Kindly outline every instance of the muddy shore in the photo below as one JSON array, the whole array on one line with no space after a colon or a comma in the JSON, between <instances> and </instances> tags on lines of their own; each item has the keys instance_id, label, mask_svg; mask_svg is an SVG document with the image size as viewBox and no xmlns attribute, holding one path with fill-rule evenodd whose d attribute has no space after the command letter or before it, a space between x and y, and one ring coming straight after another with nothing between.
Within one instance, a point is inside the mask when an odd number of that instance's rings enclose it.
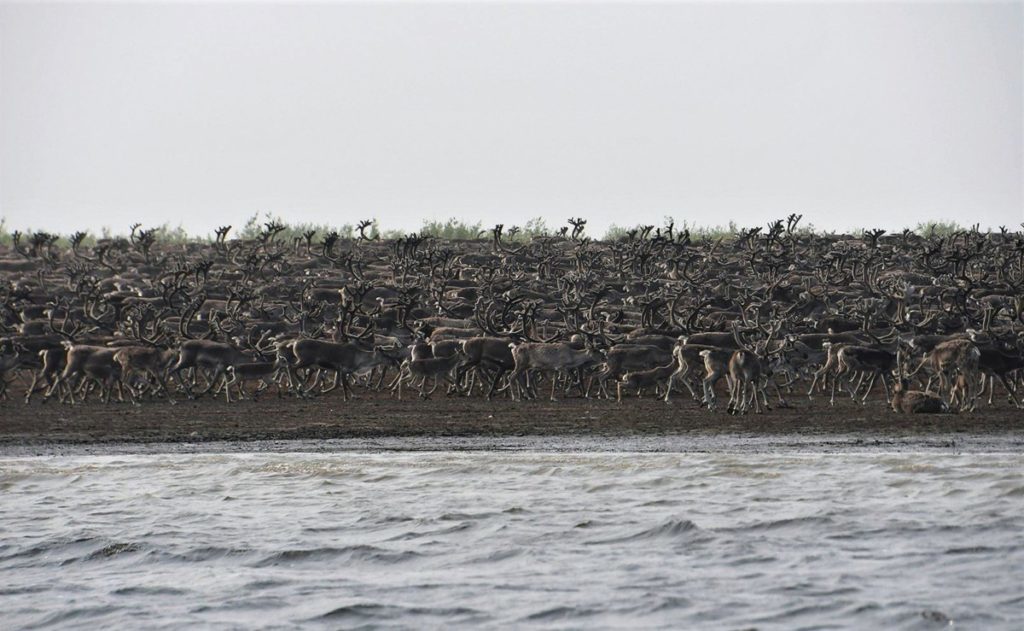
<instances>
[{"instance_id":1,"label":"muddy shore","mask_svg":"<svg viewBox=\"0 0 1024 631\"><path fill-rule=\"evenodd\" d=\"M845 399L832 408L822 398L793 400L792 406L740 417L702 409L682 396L669 404L650 398L622 402L571 398L555 402L545 401L512 402L438 396L429 400L409 399L399 401L382 394L362 391L355 400L344 401L339 393L312 400L266 398L229 404L209 398L179 401L175 406L158 400L139 405L91 402L72 406L53 402L24 404L19 400L0 402L0 448L54 445L284 441L312 441L338 439L388 439L391 444L432 438L595 437L666 437L738 434L757 436L787 435L814 439L835 436L860 436L872 438L922 438L961 434L998 436L1018 445L1024 440L1024 412L1002 402L992 407L981 405L976 413L937 415L897 415L888 410L882 398L862 406Z\"/></svg>"}]
</instances>

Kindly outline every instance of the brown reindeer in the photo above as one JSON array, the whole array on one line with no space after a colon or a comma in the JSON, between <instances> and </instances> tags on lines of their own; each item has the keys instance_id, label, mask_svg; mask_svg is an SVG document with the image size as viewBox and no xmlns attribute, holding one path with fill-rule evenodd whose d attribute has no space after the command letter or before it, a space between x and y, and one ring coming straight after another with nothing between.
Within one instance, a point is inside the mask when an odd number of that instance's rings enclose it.
<instances>
[{"instance_id":1,"label":"brown reindeer","mask_svg":"<svg viewBox=\"0 0 1024 631\"><path fill-rule=\"evenodd\" d=\"M703 380L704 402L710 410L715 410L717 405L717 398L714 391L715 386L722 376L726 376L728 389L731 393L731 385L729 373L729 364L734 351L723 349L714 348L700 351L699 355L703 358L705 369L705 376Z\"/></svg>"},{"instance_id":2,"label":"brown reindeer","mask_svg":"<svg viewBox=\"0 0 1024 631\"><path fill-rule=\"evenodd\" d=\"M443 380L455 387L456 383L453 374L456 369L462 362L464 358L461 348L458 348L456 353L449 356L412 359L402 362L396 384L398 399L401 401L402 385L406 378L412 379L420 377L419 392L420 398L427 398L436 390L439 384L439 380ZM425 392L425 385L428 378L433 379L433 385L429 392Z\"/></svg>"},{"instance_id":3,"label":"brown reindeer","mask_svg":"<svg viewBox=\"0 0 1024 631\"><path fill-rule=\"evenodd\" d=\"M767 408L767 396L760 382L762 375L762 368L761 361L756 354L747 350L736 350L731 354L728 363L730 390L729 412L736 414L745 414L750 406L750 398L754 401L755 413L761 414L761 404L758 394L762 397Z\"/></svg>"},{"instance_id":4,"label":"brown reindeer","mask_svg":"<svg viewBox=\"0 0 1024 631\"><path fill-rule=\"evenodd\" d=\"M673 385L679 379L688 390L695 401L701 400L694 390L689 379L689 375L705 366L705 361L700 352L707 350L728 350L713 346L690 343L688 337L681 337L672 351L675 362L676 368L668 380L664 400L668 403Z\"/></svg>"},{"instance_id":5,"label":"brown reindeer","mask_svg":"<svg viewBox=\"0 0 1024 631\"><path fill-rule=\"evenodd\" d=\"M964 393L963 401L957 409L961 411L974 410L979 392L969 387L978 380L981 352L975 344L968 339L953 339L936 345L909 376L913 376L926 365L931 369L932 375L929 379L926 391L930 390L932 381L938 378L938 391L941 397L945 392L945 398L949 400L954 379L957 374L964 374L967 378L968 391Z\"/></svg>"},{"instance_id":6,"label":"brown reindeer","mask_svg":"<svg viewBox=\"0 0 1024 631\"><path fill-rule=\"evenodd\" d=\"M45 394L45 398L51 398L55 392L59 395L61 402L75 403L75 392L85 389L82 395L84 400L93 385L100 386L101 401L108 402L114 388L116 387L119 401L124 401L120 378L121 376L120 365L113 360L118 349L105 347L75 344L66 342L67 356L64 369ZM62 385L65 393L60 393Z\"/></svg>"},{"instance_id":7,"label":"brown reindeer","mask_svg":"<svg viewBox=\"0 0 1024 631\"><path fill-rule=\"evenodd\" d=\"M923 392L909 389L908 380L902 377L894 386L891 407L895 412L912 414L927 413L944 413L949 411L949 406L939 397Z\"/></svg>"},{"instance_id":8,"label":"brown reindeer","mask_svg":"<svg viewBox=\"0 0 1024 631\"><path fill-rule=\"evenodd\" d=\"M628 390L636 389L638 397L641 396L643 389L651 387L657 388L667 381L675 372L677 367L676 362L673 361L665 365L646 370L628 372L621 378L617 384L617 392L616 396L617 402L621 403L622 395L622 390L624 387Z\"/></svg>"},{"instance_id":9,"label":"brown reindeer","mask_svg":"<svg viewBox=\"0 0 1024 631\"><path fill-rule=\"evenodd\" d=\"M520 377L527 377L531 371L550 371L552 382L550 400L555 401L555 390L558 373L596 364L603 358L598 352L589 349L577 350L566 343L556 342L534 342L516 343L509 343L515 363L515 367L509 377L509 386L512 390L512 400L522 400L522 390L517 394L516 388L519 384Z\"/></svg>"},{"instance_id":10,"label":"brown reindeer","mask_svg":"<svg viewBox=\"0 0 1024 631\"><path fill-rule=\"evenodd\" d=\"M260 394L275 384L278 398L282 398L282 390L280 382L277 378L282 369L277 362L255 362L234 364L227 367L226 372L227 379L224 386L226 398L230 402L230 390L232 386L236 387L240 399L247 398L245 385L250 382L260 382L251 397L255 402Z\"/></svg>"},{"instance_id":11,"label":"brown reindeer","mask_svg":"<svg viewBox=\"0 0 1024 631\"><path fill-rule=\"evenodd\" d=\"M154 347L130 346L119 348L114 354L113 359L120 365L122 381L126 383L129 395L133 403L137 403L135 390L131 383L132 377L139 375L145 378L150 378L155 381L161 393L173 404L175 402L168 388L165 375L179 353L173 350L164 350Z\"/></svg>"},{"instance_id":12,"label":"brown reindeer","mask_svg":"<svg viewBox=\"0 0 1024 631\"><path fill-rule=\"evenodd\" d=\"M845 375L849 375L850 395L854 400L866 375L870 376L860 403L865 404L874 386L876 378L880 376L886 395L887 403L891 400L888 383L889 378L897 367L897 360L896 353L880 348L863 346L845 345L839 348L837 356L838 369L835 376L834 384ZM857 385L853 385L853 377L856 373L860 375Z\"/></svg>"}]
</instances>

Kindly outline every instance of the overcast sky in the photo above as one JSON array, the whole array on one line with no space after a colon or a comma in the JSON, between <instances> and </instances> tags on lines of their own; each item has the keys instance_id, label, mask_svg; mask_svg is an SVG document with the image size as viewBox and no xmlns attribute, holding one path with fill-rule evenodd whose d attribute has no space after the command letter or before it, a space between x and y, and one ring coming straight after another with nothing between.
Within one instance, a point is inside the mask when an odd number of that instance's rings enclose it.
<instances>
[{"instance_id":1,"label":"overcast sky","mask_svg":"<svg viewBox=\"0 0 1024 631\"><path fill-rule=\"evenodd\" d=\"M510 225L541 215L554 225L582 215L598 237L610 223L659 222L666 215L700 224L760 224L796 211L821 228L900 227L939 218L992 226L1024 222L1024 134L1022 130L1024 4L1011 3L635 4L0 4L0 213L13 228L126 230L131 222L182 224L197 233L268 210L290 221L346 223L377 216L386 228L416 229L424 218L457 218Z\"/></svg>"}]
</instances>

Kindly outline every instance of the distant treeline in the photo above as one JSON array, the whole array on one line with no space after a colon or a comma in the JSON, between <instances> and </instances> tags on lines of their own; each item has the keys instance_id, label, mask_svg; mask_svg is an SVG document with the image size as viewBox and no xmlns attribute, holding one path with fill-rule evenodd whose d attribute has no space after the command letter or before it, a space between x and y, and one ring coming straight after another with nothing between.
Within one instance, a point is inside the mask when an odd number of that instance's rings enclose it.
<instances>
[{"instance_id":1,"label":"distant treeline","mask_svg":"<svg viewBox=\"0 0 1024 631\"><path fill-rule=\"evenodd\" d=\"M277 237L286 240L301 239L314 232L318 239L335 232L341 240L359 237L360 227L365 236L372 239L399 239L415 231L417 235L449 240L489 240L494 226L486 226L481 222L471 223L455 218L444 221L425 220L418 231L382 229L377 219L336 225L305 222L293 223L271 213L253 214L241 227L234 227L227 238L256 239L269 223L284 227ZM666 217L661 225L639 224L632 226L611 225L600 237L600 241L613 241L629 237L630 233L672 227L677 233L688 229L692 239L732 239L745 228L731 221L725 225L707 226ZM595 238L585 231L585 221L572 219L565 226L551 227L543 217L535 217L520 225L504 226L503 239L512 242L526 242L534 238L573 234L582 221L583 227L578 236ZM192 234L179 224L176 228L167 223L160 226L146 228L158 242L166 243L208 242L216 239L214 234ZM917 224L912 231L922 236L946 236L968 230L978 230L978 226L966 227L954 221L937 220ZM30 229L20 231L23 240L48 236L58 247L68 247L73 237L72 233L60 234ZM88 247L94 245L98 239L128 238L128 233L115 233L107 226L97 233L86 232L80 243ZM0 218L0 245L9 246L16 231L9 228L6 218ZM833 231L817 230L812 223L799 228L801 233L838 234ZM852 232L857 236L865 230L861 229Z\"/></svg>"}]
</instances>

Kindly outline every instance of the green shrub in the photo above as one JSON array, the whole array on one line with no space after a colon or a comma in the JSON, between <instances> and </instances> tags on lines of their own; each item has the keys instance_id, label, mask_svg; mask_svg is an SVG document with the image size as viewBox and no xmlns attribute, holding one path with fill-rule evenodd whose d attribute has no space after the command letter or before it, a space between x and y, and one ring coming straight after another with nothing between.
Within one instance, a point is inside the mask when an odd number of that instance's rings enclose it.
<instances>
[{"instance_id":1,"label":"green shrub","mask_svg":"<svg viewBox=\"0 0 1024 631\"><path fill-rule=\"evenodd\" d=\"M419 232L420 236L426 236L448 240L474 240L486 237L482 223L470 224L455 218L450 218L444 222L425 220Z\"/></svg>"},{"instance_id":2,"label":"green shrub","mask_svg":"<svg viewBox=\"0 0 1024 631\"><path fill-rule=\"evenodd\" d=\"M954 221L940 220L935 221L930 221L922 223L918 223L914 230L917 234L927 237L945 237L967 229Z\"/></svg>"}]
</instances>

